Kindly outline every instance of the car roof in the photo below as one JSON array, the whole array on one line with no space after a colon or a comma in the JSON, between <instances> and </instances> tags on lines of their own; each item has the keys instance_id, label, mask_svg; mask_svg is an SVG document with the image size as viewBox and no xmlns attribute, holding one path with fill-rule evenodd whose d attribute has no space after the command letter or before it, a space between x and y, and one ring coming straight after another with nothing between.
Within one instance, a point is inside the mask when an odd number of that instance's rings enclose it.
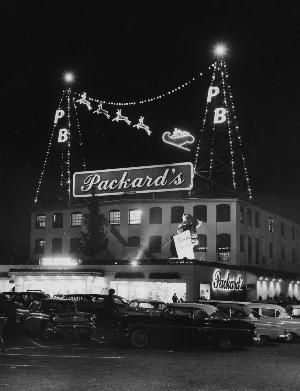
<instances>
[{"instance_id":1,"label":"car roof","mask_svg":"<svg viewBox=\"0 0 300 391\"><path fill-rule=\"evenodd\" d=\"M217 307L213 305L209 304L197 303L171 303L167 305L170 307L186 308L197 309L202 309L206 311L213 311L217 310Z\"/></svg>"},{"instance_id":2,"label":"car roof","mask_svg":"<svg viewBox=\"0 0 300 391\"><path fill-rule=\"evenodd\" d=\"M277 304L265 303L248 303L248 306L251 307L256 307L261 308L265 307L277 309L283 309L285 308Z\"/></svg>"},{"instance_id":3,"label":"car roof","mask_svg":"<svg viewBox=\"0 0 300 391\"><path fill-rule=\"evenodd\" d=\"M133 299L129 301L132 302L134 301L139 302L154 303L161 303L165 304L165 302L161 300L149 299L143 299L137 298L139 299Z\"/></svg>"}]
</instances>

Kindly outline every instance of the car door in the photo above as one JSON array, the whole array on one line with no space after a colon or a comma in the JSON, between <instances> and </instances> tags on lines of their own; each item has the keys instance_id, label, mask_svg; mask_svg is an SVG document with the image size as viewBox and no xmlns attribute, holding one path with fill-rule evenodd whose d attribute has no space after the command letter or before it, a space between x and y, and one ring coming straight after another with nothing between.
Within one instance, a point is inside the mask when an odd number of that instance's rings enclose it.
<instances>
[{"instance_id":1,"label":"car door","mask_svg":"<svg viewBox=\"0 0 300 391\"><path fill-rule=\"evenodd\" d=\"M48 321L49 317L47 314L45 314L42 308L42 303L40 302L33 302L29 307L27 316L24 319L24 324L26 328L34 333L36 333L40 332L43 321Z\"/></svg>"},{"instance_id":2,"label":"car door","mask_svg":"<svg viewBox=\"0 0 300 391\"><path fill-rule=\"evenodd\" d=\"M165 343L169 345L180 346L186 345L190 343L191 338L191 334L193 327L193 310L190 308L173 307L163 314L163 322L161 322L160 328L159 332L160 342L164 344Z\"/></svg>"}]
</instances>

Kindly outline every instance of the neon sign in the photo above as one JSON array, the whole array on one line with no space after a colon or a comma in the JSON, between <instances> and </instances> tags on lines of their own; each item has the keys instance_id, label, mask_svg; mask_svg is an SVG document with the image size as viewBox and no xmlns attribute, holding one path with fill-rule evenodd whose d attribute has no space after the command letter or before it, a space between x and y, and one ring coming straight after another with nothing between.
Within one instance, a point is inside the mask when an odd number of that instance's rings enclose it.
<instances>
[{"instance_id":1,"label":"neon sign","mask_svg":"<svg viewBox=\"0 0 300 391\"><path fill-rule=\"evenodd\" d=\"M191 151L190 150L187 146L189 144L193 144L195 140L194 136L190 133L188 131L184 131L180 129L176 128L175 128L173 132L174 133L168 132L164 132L162 136L162 140L166 143L179 148L183 149L187 151Z\"/></svg>"},{"instance_id":2,"label":"neon sign","mask_svg":"<svg viewBox=\"0 0 300 391\"><path fill-rule=\"evenodd\" d=\"M233 277L232 272L227 271L222 276L222 274L221 270L217 269L216 269L213 274L212 285L212 290L216 290L237 291L242 290L245 288L245 283L243 277L239 274L234 276Z\"/></svg>"}]
</instances>

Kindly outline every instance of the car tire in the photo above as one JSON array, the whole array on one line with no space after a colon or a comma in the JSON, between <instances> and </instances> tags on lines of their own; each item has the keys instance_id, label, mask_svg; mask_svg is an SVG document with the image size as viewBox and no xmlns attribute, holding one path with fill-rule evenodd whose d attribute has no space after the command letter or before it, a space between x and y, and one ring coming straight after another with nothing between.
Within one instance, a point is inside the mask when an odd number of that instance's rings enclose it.
<instances>
[{"instance_id":1,"label":"car tire","mask_svg":"<svg viewBox=\"0 0 300 391\"><path fill-rule=\"evenodd\" d=\"M296 340L296 336L293 332L290 332L286 333L286 342L291 343L295 341Z\"/></svg>"},{"instance_id":2,"label":"car tire","mask_svg":"<svg viewBox=\"0 0 300 391\"><path fill-rule=\"evenodd\" d=\"M229 350L230 350L234 347L234 343L231 337L222 337L217 340L217 348L224 351Z\"/></svg>"},{"instance_id":3,"label":"car tire","mask_svg":"<svg viewBox=\"0 0 300 391\"><path fill-rule=\"evenodd\" d=\"M255 343L256 346L264 346L268 344L269 343L269 339L268 336L262 335L257 335L257 341Z\"/></svg>"},{"instance_id":4,"label":"car tire","mask_svg":"<svg viewBox=\"0 0 300 391\"><path fill-rule=\"evenodd\" d=\"M144 348L148 345L149 341L149 337L147 332L144 330L135 330L131 333L130 338L131 345L135 347L140 349Z\"/></svg>"}]
</instances>

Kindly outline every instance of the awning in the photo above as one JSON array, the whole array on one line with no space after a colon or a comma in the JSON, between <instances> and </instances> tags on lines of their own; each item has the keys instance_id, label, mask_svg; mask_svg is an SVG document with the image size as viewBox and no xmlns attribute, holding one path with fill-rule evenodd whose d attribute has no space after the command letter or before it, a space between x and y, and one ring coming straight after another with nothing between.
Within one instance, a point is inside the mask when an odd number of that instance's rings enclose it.
<instances>
[{"instance_id":1,"label":"awning","mask_svg":"<svg viewBox=\"0 0 300 391\"><path fill-rule=\"evenodd\" d=\"M154 272L149 274L149 279L164 279L162 280L169 279L180 279L180 277L179 273L175 272L164 273L160 272Z\"/></svg>"},{"instance_id":2,"label":"awning","mask_svg":"<svg viewBox=\"0 0 300 391\"><path fill-rule=\"evenodd\" d=\"M138 272L119 272L115 274L115 278L118 279L143 279L145 278L144 273Z\"/></svg>"},{"instance_id":3,"label":"awning","mask_svg":"<svg viewBox=\"0 0 300 391\"><path fill-rule=\"evenodd\" d=\"M25 269L10 269L8 274L11 276L29 276L27 275L34 276L48 275L63 276L94 276L103 277L105 272L101 270L89 269L81 269L59 268L27 268Z\"/></svg>"}]
</instances>

